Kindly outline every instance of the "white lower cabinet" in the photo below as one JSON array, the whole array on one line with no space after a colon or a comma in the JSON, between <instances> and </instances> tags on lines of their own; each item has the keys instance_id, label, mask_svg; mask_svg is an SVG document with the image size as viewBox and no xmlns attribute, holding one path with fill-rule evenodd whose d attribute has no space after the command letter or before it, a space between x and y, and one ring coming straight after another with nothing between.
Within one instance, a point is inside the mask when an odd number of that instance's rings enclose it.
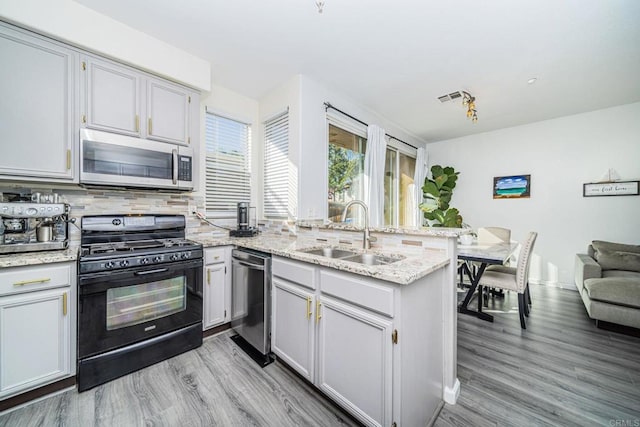
<instances>
[{"instance_id":1,"label":"white lower cabinet","mask_svg":"<svg viewBox=\"0 0 640 427\"><path fill-rule=\"evenodd\" d=\"M316 265L274 256L272 263L273 282L272 301L272 349L276 356L314 384L321 391L367 426L408 426L427 425L438 409L443 397L443 333L442 289L446 282L441 270L417 280L410 285L400 285Z\"/></svg>"},{"instance_id":2,"label":"white lower cabinet","mask_svg":"<svg viewBox=\"0 0 640 427\"><path fill-rule=\"evenodd\" d=\"M393 318L376 314L365 308L325 295L322 291L323 285L332 290L336 278L350 280L349 275L337 273L324 274L328 269L274 257L273 261L272 322L272 350L282 360L364 423L373 426L392 426L392 372L393 348L392 340ZM357 291L367 291L359 280ZM393 291L387 295L393 300ZM348 282L343 288L350 288Z\"/></svg>"},{"instance_id":3,"label":"white lower cabinet","mask_svg":"<svg viewBox=\"0 0 640 427\"><path fill-rule=\"evenodd\" d=\"M300 287L287 282L275 276L272 281L272 313L273 317L272 326L271 348L274 353L306 379L312 382L314 381L314 339L315 335L314 331L315 323L313 315L314 311L315 298L314 294Z\"/></svg>"},{"instance_id":4,"label":"white lower cabinet","mask_svg":"<svg viewBox=\"0 0 640 427\"><path fill-rule=\"evenodd\" d=\"M9 268L0 270L0 399L39 387L75 374L75 263L53 264L50 269L46 266Z\"/></svg>"},{"instance_id":5,"label":"white lower cabinet","mask_svg":"<svg viewBox=\"0 0 640 427\"><path fill-rule=\"evenodd\" d=\"M320 297L318 330L318 377L316 384L321 390L368 425L383 426L391 426L392 400L392 321L326 297Z\"/></svg>"},{"instance_id":6,"label":"white lower cabinet","mask_svg":"<svg viewBox=\"0 0 640 427\"><path fill-rule=\"evenodd\" d=\"M230 320L231 282L230 257L230 247L217 247L213 248L206 248L204 252L204 287L203 294L204 298L203 317L203 329L208 329L225 323Z\"/></svg>"}]
</instances>

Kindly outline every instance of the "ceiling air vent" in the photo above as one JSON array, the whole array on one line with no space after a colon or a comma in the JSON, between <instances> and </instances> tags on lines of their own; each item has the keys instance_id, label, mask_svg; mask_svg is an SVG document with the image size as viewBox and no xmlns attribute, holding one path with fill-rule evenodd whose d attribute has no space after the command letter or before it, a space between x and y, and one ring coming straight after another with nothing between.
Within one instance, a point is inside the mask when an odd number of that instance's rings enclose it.
<instances>
[{"instance_id":1,"label":"ceiling air vent","mask_svg":"<svg viewBox=\"0 0 640 427\"><path fill-rule=\"evenodd\" d=\"M441 96L437 99L442 103L457 99L462 97L462 94L458 91Z\"/></svg>"}]
</instances>

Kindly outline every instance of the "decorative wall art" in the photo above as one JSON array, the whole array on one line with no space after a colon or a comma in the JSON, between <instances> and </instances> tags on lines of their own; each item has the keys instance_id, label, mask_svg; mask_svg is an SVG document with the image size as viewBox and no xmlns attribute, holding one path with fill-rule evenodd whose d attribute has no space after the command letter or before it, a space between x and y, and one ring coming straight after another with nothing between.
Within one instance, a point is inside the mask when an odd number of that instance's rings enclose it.
<instances>
[{"instance_id":1,"label":"decorative wall art","mask_svg":"<svg viewBox=\"0 0 640 427\"><path fill-rule=\"evenodd\" d=\"M621 196L640 195L640 181L625 181L623 182L587 183L583 184L583 197L615 196Z\"/></svg>"},{"instance_id":2,"label":"decorative wall art","mask_svg":"<svg viewBox=\"0 0 640 427\"><path fill-rule=\"evenodd\" d=\"M494 199L503 199L526 198L530 198L530 192L531 180L530 175L518 175L514 176L494 177L493 196Z\"/></svg>"}]
</instances>

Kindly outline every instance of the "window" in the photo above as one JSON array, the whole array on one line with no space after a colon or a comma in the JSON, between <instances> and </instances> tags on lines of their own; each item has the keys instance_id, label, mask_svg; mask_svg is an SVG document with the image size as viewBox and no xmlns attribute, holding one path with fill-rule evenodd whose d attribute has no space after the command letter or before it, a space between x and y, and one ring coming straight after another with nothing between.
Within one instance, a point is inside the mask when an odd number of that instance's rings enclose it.
<instances>
[{"instance_id":1,"label":"window","mask_svg":"<svg viewBox=\"0 0 640 427\"><path fill-rule=\"evenodd\" d=\"M385 198L384 211L385 225L394 226L410 226L414 224L413 211L415 204L413 200L414 176L416 161L415 157L406 154L394 147L388 145L386 151L384 188Z\"/></svg>"},{"instance_id":2,"label":"window","mask_svg":"<svg viewBox=\"0 0 640 427\"><path fill-rule=\"evenodd\" d=\"M338 123L329 115L328 173L328 220L335 222L340 222L344 207L348 202L355 199L364 200L364 160L366 148L366 126L360 129L342 123ZM394 227L411 226L413 222L414 207L413 196L415 161L415 155L407 154L394 144L388 141L385 159L384 194L385 194L384 213L385 225ZM362 209L356 209L347 217L357 225L363 225Z\"/></svg>"},{"instance_id":3,"label":"window","mask_svg":"<svg viewBox=\"0 0 640 427\"><path fill-rule=\"evenodd\" d=\"M208 216L229 217L235 217L238 202L250 202L250 148L251 130L250 125L214 114L206 113L205 137L206 149L206 208Z\"/></svg>"},{"instance_id":4,"label":"window","mask_svg":"<svg viewBox=\"0 0 640 427\"><path fill-rule=\"evenodd\" d=\"M287 219L289 216L289 201L290 197L289 174L288 140L288 112L285 112L265 122L265 145L264 168L264 214L265 218L280 218Z\"/></svg>"},{"instance_id":5,"label":"window","mask_svg":"<svg viewBox=\"0 0 640 427\"><path fill-rule=\"evenodd\" d=\"M355 199L364 200L364 155L366 147L366 137L330 124L329 125L328 166L328 219L334 222L340 222L342 213L346 204L350 201ZM362 210L358 209L356 215L361 215Z\"/></svg>"}]
</instances>

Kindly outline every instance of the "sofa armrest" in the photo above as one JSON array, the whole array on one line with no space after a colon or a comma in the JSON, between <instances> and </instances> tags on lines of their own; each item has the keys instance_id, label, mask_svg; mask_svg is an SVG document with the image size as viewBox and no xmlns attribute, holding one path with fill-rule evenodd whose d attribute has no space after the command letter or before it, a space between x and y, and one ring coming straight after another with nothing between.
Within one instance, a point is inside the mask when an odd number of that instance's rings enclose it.
<instances>
[{"instance_id":1,"label":"sofa armrest","mask_svg":"<svg viewBox=\"0 0 640 427\"><path fill-rule=\"evenodd\" d=\"M592 258L586 254L576 254L575 263L575 283L578 289L582 292L584 281L591 278L600 278L602 275L602 270L599 264Z\"/></svg>"}]
</instances>

